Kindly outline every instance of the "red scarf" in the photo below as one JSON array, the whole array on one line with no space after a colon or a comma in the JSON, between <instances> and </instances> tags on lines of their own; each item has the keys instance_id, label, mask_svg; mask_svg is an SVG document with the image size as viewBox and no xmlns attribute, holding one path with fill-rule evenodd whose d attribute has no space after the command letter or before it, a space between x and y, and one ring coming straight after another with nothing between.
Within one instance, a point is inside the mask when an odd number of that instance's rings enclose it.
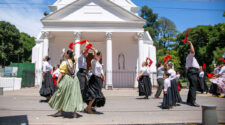
<instances>
[{"instance_id":1,"label":"red scarf","mask_svg":"<svg viewBox=\"0 0 225 125\"><path fill-rule=\"evenodd\" d=\"M86 45L86 48L85 53L89 52L88 51L92 46L92 44L87 42L89 41L87 40L83 40L75 43L71 42L68 46L72 51L74 48L73 46L77 44L80 44L81 45L85 43L89 43Z\"/></svg>"}]
</instances>

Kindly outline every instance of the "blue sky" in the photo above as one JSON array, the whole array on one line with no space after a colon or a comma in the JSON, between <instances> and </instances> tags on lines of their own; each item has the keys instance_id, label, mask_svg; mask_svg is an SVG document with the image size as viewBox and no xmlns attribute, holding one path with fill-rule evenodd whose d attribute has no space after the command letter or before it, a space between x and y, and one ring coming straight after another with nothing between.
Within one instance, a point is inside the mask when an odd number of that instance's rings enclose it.
<instances>
[{"instance_id":1,"label":"blue sky","mask_svg":"<svg viewBox=\"0 0 225 125\"><path fill-rule=\"evenodd\" d=\"M182 32L188 28L197 26L198 25L213 25L219 23L224 23L225 21L225 17L221 16L223 15L223 11L225 11L225 0L132 0L136 5L140 6L147 5L151 8L152 8L154 13L157 13L159 17L165 17L169 19L174 22L180 32Z\"/></svg>"},{"instance_id":2,"label":"blue sky","mask_svg":"<svg viewBox=\"0 0 225 125\"><path fill-rule=\"evenodd\" d=\"M219 23L225 23L225 17L222 16L225 9L225 0L132 0L132 2L141 7L141 6L146 5L153 9L153 12L158 14L160 18L161 17L165 17L169 19L174 22L180 32L182 32L188 28L194 27L198 25L213 25ZM0 20L8 21L15 25L20 31L25 32L31 35L36 37L40 31L42 26L40 20L43 16L43 12L48 11L48 5L52 4L57 0L0 0Z\"/></svg>"}]
</instances>

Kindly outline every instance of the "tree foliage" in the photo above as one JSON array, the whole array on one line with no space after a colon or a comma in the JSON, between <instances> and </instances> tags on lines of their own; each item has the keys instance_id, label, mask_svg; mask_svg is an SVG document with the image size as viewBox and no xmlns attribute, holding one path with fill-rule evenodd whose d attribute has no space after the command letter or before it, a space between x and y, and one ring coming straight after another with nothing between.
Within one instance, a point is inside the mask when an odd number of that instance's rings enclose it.
<instances>
[{"instance_id":1,"label":"tree foliage","mask_svg":"<svg viewBox=\"0 0 225 125\"><path fill-rule=\"evenodd\" d=\"M148 33L151 34L152 39L155 40L158 35L157 30L157 26L156 28L157 24L158 14L154 13L153 12L151 8L148 8L148 6L143 6L141 10L141 17L146 20L146 23L144 27L145 31L146 31L150 32Z\"/></svg>"},{"instance_id":2,"label":"tree foliage","mask_svg":"<svg viewBox=\"0 0 225 125\"><path fill-rule=\"evenodd\" d=\"M10 64L10 62L23 62L30 61L31 59L31 54L32 48L35 44L34 39L35 38L31 37L25 33L20 33L18 29L13 25L7 22L1 21L0 22L0 65L5 66L6 64L6 66Z\"/></svg>"},{"instance_id":3,"label":"tree foliage","mask_svg":"<svg viewBox=\"0 0 225 125\"><path fill-rule=\"evenodd\" d=\"M158 29L157 30L159 34L159 40L157 41L158 43L158 47L162 46L163 48L168 49L173 49L174 47L174 45L176 41L176 38L175 40L177 32L175 24L170 20L164 17L159 19L157 24L158 26L157 25Z\"/></svg>"}]
</instances>

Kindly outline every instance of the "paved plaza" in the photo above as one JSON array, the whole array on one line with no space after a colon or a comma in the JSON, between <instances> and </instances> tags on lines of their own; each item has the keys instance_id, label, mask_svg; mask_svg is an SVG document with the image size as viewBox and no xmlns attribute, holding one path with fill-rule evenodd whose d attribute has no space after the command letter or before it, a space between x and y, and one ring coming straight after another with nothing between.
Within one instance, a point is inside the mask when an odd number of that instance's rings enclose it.
<instances>
[{"instance_id":1,"label":"paved plaza","mask_svg":"<svg viewBox=\"0 0 225 125\"><path fill-rule=\"evenodd\" d=\"M149 100L147 100L137 96L138 94L137 89L123 89L103 90L105 96L107 100L105 106L101 108L97 108L97 114L88 114L83 112L79 112L80 115L83 115L79 118L71 118L69 113L64 113L64 117L52 117L51 115L57 111L51 109L46 102L39 102L45 98L39 96L39 88L23 88L22 90L16 91L6 91L3 96L0 96L0 125L4 122L10 124L17 122L19 123L27 123L31 125L52 125L93 124L170 124L168 123L176 124L174 123L180 124L193 123L197 124L201 123L202 119L202 111L201 107L191 107L185 104L181 104L181 105L169 110L163 110L159 107L161 104L163 95L161 95L160 99L154 99L152 95ZM219 123L225 123L225 99L223 98L213 97L208 94L198 94L197 101L200 105L209 104L217 106L217 115ZM181 93L182 98L185 102L188 89L183 89ZM155 93L156 89L152 92ZM27 124L20 124L25 125Z\"/></svg>"}]
</instances>

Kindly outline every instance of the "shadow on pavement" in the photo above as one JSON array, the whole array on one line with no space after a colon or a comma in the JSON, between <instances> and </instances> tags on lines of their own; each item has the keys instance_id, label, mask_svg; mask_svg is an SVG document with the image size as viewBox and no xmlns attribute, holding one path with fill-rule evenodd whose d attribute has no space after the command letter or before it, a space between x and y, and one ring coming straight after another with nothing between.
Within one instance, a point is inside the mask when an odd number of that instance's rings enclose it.
<instances>
[{"instance_id":1,"label":"shadow on pavement","mask_svg":"<svg viewBox=\"0 0 225 125\"><path fill-rule=\"evenodd\" d=\"M68 118L79 118L83 116L78 113L76 113L78 114L74 117L73 112L62 112L62 116L58 116L61 117ZM55 117L53 113L52 115L47 115L50 116Z\"/></svg>"},{"instance_id":2,"label":"shadow on pavement","mask_svg":"<svg viewBox=\"0 0 225 125\"><path fill-rule=\"evenodd\" d=\"M0 117L0 125L29 125L29 124L28 120L27 115L22 115L18 116L10 116Z\"/></svg>"}]
</instances>

